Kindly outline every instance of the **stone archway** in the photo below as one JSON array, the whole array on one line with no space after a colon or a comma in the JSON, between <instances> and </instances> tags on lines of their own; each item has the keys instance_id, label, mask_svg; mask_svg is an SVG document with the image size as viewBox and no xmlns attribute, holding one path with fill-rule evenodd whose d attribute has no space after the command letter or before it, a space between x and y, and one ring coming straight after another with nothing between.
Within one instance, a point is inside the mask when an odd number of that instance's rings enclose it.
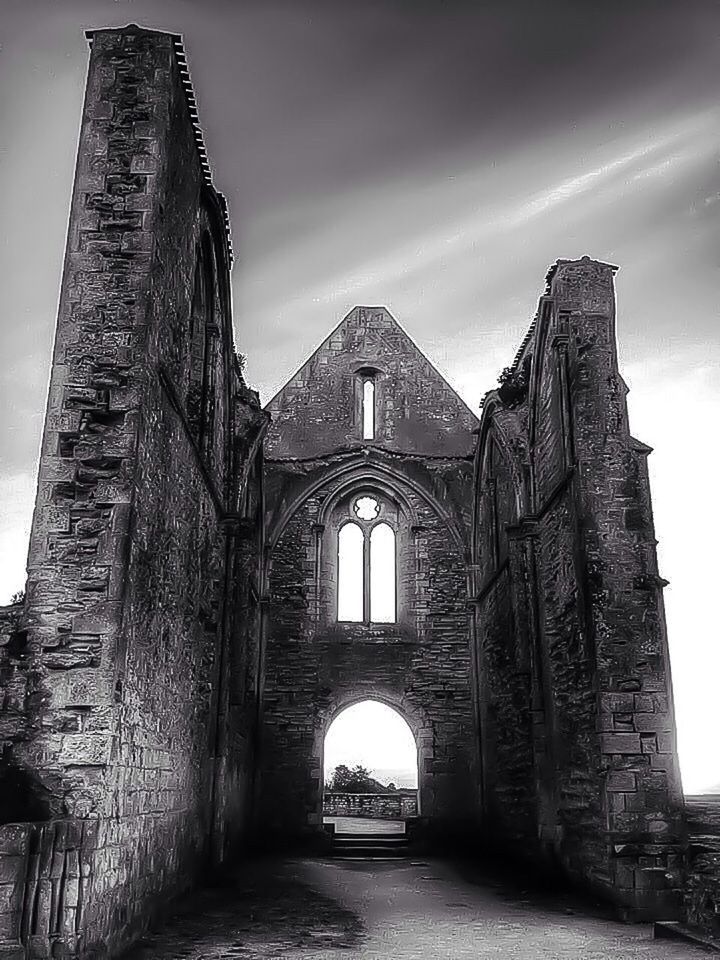
<instances>
[{"instance_id":1,"label":"stone archway","mask_svg":"<svg viewBox=\"0 0 720 960\"><path fill-rule=\"evenodd\" d=\"M311 821L319 830L322 826L324 759L325 740L328 732L335 720L349 708L363 702L372 701L383 704L393 710L409 727L416 745L417 759L418 816L431 819L434 811L434 797L432 764L434 752L434 740L432 724L424 712L401 695L385 690L361 691L336 693L324 708L317 713L311 765L311 776L319 784Z\"/></svg>"}]
</instances>

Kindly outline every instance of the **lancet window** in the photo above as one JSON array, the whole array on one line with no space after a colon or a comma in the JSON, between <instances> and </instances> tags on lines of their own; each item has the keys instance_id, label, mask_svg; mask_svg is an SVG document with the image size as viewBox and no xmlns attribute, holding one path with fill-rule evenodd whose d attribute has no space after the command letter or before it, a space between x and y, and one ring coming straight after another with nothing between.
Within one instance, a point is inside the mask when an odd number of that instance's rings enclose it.
<instances>
[{"instance_id":1,"label":"lancet window","mask_svg":"<svg viewBox=\"0 0 720 960\"><path fill-rule=\"evenodd\" d=\"M352 504L353 519L348 519L338 530L338 620L342 622L375 623L395 623L397 618L396 585L396 537L394 528L382 518L382 502L370 494L356 497Z\"/></svg>"}]
</instances>

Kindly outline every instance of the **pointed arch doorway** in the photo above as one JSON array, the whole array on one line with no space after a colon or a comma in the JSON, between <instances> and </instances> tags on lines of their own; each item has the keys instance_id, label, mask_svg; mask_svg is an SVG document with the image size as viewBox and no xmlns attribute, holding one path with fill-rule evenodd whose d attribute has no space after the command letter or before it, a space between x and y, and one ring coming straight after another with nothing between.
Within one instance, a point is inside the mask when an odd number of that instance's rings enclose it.
<instances>
[{"instance_id":1,"label":"pointed arch doorway","mask_svg":"<svg viewBox=\"0 0 720 960\"><path fill-rule=\"evenodd\" d=\"M323 822L347 833L404 833L407 821L418 817L418 745L410 725L396 709L378 700L366 699L346 707L334 717L325 734L323 756Z\"/></svg>"}]
</instances>

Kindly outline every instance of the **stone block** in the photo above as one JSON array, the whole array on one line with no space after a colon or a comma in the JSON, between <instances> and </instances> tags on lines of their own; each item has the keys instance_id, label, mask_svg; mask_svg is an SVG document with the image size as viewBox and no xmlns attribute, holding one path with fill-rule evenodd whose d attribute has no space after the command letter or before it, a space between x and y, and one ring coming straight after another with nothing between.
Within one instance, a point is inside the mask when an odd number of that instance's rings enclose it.
<instances>
[{"instance_id":1,"label":"stone block","mask_svg":"<svg viewBox=\"0 0 720 960\"><path fill-rule=\"evenodd\" d=\"M603 753L610 754L633 754L641 752L641 745L640 736L636 733L612 733L612 734L601 734L601 748Z\"/></svg>"},{"instance_id":2,"label":"stone block","mask_svg":"<svg viewBox=\"0 0 720 960\"><path fill-rule=\"evenodd\" d=\"M27 855L31 832L33 828L31 823L13 823L0 825L0 857L23 857Z\"/></svg>"},{"instance_id":3,"label":"stone block","mask_svg":"<svg viewBox=\"0 0 720 960\"><path fill-rule=\"evenodd\" d=\"M609 773L606 782L606 787L609 792L632 792L636 790L636 775L632 771L624 770L614 770Z\"/></svg>"},{"instance_id":4,"label":"stone block","mask_svg":"<svg viewBox=\"0 0 720 960\"><path fill-rule=\"evenodd\" d=\"M107 765L109 761L111 740L107 735L92 733L70 733L63 735L59 758L61 763L83 766Z\"/></svg>"}]
</instances>

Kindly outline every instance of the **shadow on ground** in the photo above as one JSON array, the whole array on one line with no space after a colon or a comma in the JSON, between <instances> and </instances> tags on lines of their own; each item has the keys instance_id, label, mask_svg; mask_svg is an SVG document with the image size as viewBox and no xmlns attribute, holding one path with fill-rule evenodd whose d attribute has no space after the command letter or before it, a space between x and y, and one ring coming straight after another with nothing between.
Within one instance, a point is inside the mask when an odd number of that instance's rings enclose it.
<instances>
[{"instance_id":1,"label":"shadow on ground","mask_svg":"<svg viewBox=\"0 0 720 960\"><path fill-rule=\"evenodd\" d=\"M181 899L159 929L141 939L123 956L123 960L179 960L185 958L208 960L273 960L293 952L325 951L359 945L363 939L363 925L359 917L305 882L288 862L253 860L219 882Z\"/></svg>"},{"instance_id":2,"label":"shadow on ground","mask_svg":"<svg viewBox=\"0 0 720 960\"><path fill-rule=\"evenodd\" d=\"M620 916L618 908L606 900L600 899L587 889L574 886L559 874L541 872L531 866L490 855L477 859L454 857L451 861L458 876L468 883L491 891L495 897L517 907L544 911L568 916L578 914L599 919L618 920Z\"/></svg>"},{"instance_id":3,"label":"shadow on ground","mask_svg":"<svg viewBox=\"0 0 720 960\"><path fill-rule=\"evenodd\" d=\"M538 878L506 864L477 863L431 857L384 859L316 858L248 860L220 883L181 900L163 925L124 955L123 960L436 960L650 960L685 960L706 955L688 944L653 940L650 924L620 924L605 906L547 881L537 884Z\"/></svg>"}]
</instances>

